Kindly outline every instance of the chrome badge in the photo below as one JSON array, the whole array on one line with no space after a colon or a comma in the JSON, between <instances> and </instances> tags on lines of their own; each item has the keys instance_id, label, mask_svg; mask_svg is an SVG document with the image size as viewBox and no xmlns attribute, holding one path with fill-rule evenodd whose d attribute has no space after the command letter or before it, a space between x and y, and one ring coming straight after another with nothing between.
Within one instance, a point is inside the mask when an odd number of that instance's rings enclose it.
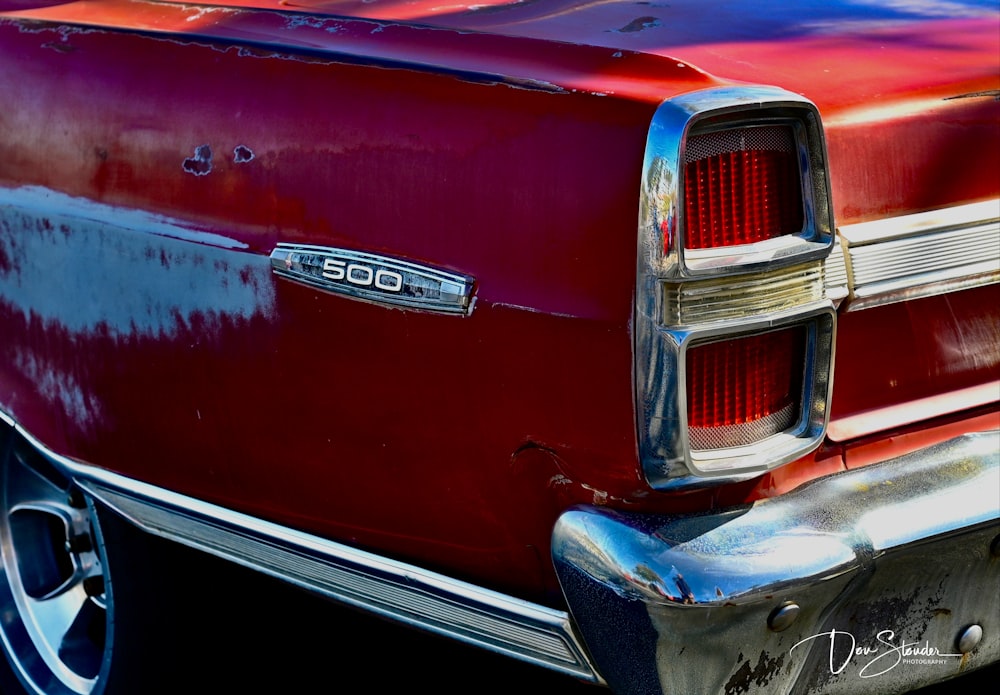
<instances>
[{"instance_id":1,"label":"chrome badge","mask_svg":"<svg viewBox=\"0 0 1000 695\"><path fill-rule=\"evenodd\" d=\"M279 243L270 256L273 271L276 275L330 292L380 304L405 307L434 312L467 316L471 314L474 303L474 278L374 254L328 247Z\"/></svg>"}]
</instances>

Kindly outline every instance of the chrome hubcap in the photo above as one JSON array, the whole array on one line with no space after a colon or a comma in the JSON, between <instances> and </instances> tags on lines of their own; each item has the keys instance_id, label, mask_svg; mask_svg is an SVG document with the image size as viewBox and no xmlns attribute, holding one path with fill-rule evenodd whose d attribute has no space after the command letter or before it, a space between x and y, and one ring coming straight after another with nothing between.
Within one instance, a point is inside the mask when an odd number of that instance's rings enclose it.
<instances>
[{"instance_id":1,"label":"chrome hubcap","mask_svg":"<svg viewBox=\"0 0 1000 695\"><path fill-rule=\"evenodd\" d=\"M109 621L105 571L101 559L99 530L92 509L80 495L72 491L43 460L30 462L16 450L9 455L0 486L0 550L3 554L0 569L0 606L7 608L0 615L0 634L12 663L29 689L44 695L88 695L94 692L110 646L107 634Z\"/></svg>"}]
</instances>

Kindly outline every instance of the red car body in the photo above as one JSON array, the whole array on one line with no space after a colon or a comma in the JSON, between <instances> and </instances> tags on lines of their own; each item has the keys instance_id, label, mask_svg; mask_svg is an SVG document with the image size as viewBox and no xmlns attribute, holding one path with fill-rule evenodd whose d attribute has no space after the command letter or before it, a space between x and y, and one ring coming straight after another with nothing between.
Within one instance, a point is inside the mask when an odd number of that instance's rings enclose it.
<instances>
[{"instance_id":1,"label":"red car body","mask_svg":"<svg viewBox=\"0 0 1000 695\"><path fill-rule=\"evenodd\" d=\"M804 484L1000 427L1000 261L996 261L1000 147L1000 17L990 3L906 5L849 4L569 2L459 3L218 0L206 5L120 0L69 2L0 0L0 408L5 422L100 501L123 479L279 527L415 566L561 612L568 604L550 556L557 519L577 505L655 517L714 513L785 495ZM838 229L979 204L983 251L935 289L867 307L853 284L837 302L834 369L821 442L781 465L673 490L651 478L643 467L641 394L637 397L637 224L649 127L663 103L707 90L749 86L774 85L814 103L825 133L830 210ZM469 277L471 302L464 317L358 301L278 276L269 259L279 244L353 250ZM970 670L1000 657L995 601L971 618L987 635L961 669ZM582 676L630 693L629 677L608 666L585 626L583 640L598 665ZM901 689L958 673L951 665L892 686ZM832 241L836 255L854 243L843 234Z\"/></svg>"}]
</instances>

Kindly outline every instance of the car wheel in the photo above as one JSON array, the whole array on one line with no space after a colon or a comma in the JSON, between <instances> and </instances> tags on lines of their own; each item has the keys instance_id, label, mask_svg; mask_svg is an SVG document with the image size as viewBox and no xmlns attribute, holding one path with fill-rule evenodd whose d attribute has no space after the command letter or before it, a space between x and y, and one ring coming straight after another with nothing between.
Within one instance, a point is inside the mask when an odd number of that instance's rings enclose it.
<instances>
[{"instance_id":1,"label":"car wheel","mask_svg":"<svg viewBox=\"0 0 1000 695\"><path fill-rule=\"evenodd\" d=\"M94 504L32 448L8 431L9 442L0 451L0 636L10 670L0 675L0 690L6 694L16 687L33 695L98 695L105 691L115 639L114 597L108 571L101 529Z\"/></svg>"}]
</instances>

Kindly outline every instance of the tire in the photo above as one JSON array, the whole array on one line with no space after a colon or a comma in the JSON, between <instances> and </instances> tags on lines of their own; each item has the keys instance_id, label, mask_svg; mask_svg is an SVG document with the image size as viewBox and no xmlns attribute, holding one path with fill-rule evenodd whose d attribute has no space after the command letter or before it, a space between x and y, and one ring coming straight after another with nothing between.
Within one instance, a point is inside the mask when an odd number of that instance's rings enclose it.
<instances>
[{"instance_id":1,"label":"tire","mask_svg":"<svg viewBox=\"0 0 1000 695\"><path fill-rule=\"evenodd\" d=\"M21 438L6 427L0 434L0 639L7 662L0 671L0 689L4 694L23 692L32 695L104 695L115 651L115 599L109 575L101 527L94 504Z\"/></svg>"}]
</instances>

